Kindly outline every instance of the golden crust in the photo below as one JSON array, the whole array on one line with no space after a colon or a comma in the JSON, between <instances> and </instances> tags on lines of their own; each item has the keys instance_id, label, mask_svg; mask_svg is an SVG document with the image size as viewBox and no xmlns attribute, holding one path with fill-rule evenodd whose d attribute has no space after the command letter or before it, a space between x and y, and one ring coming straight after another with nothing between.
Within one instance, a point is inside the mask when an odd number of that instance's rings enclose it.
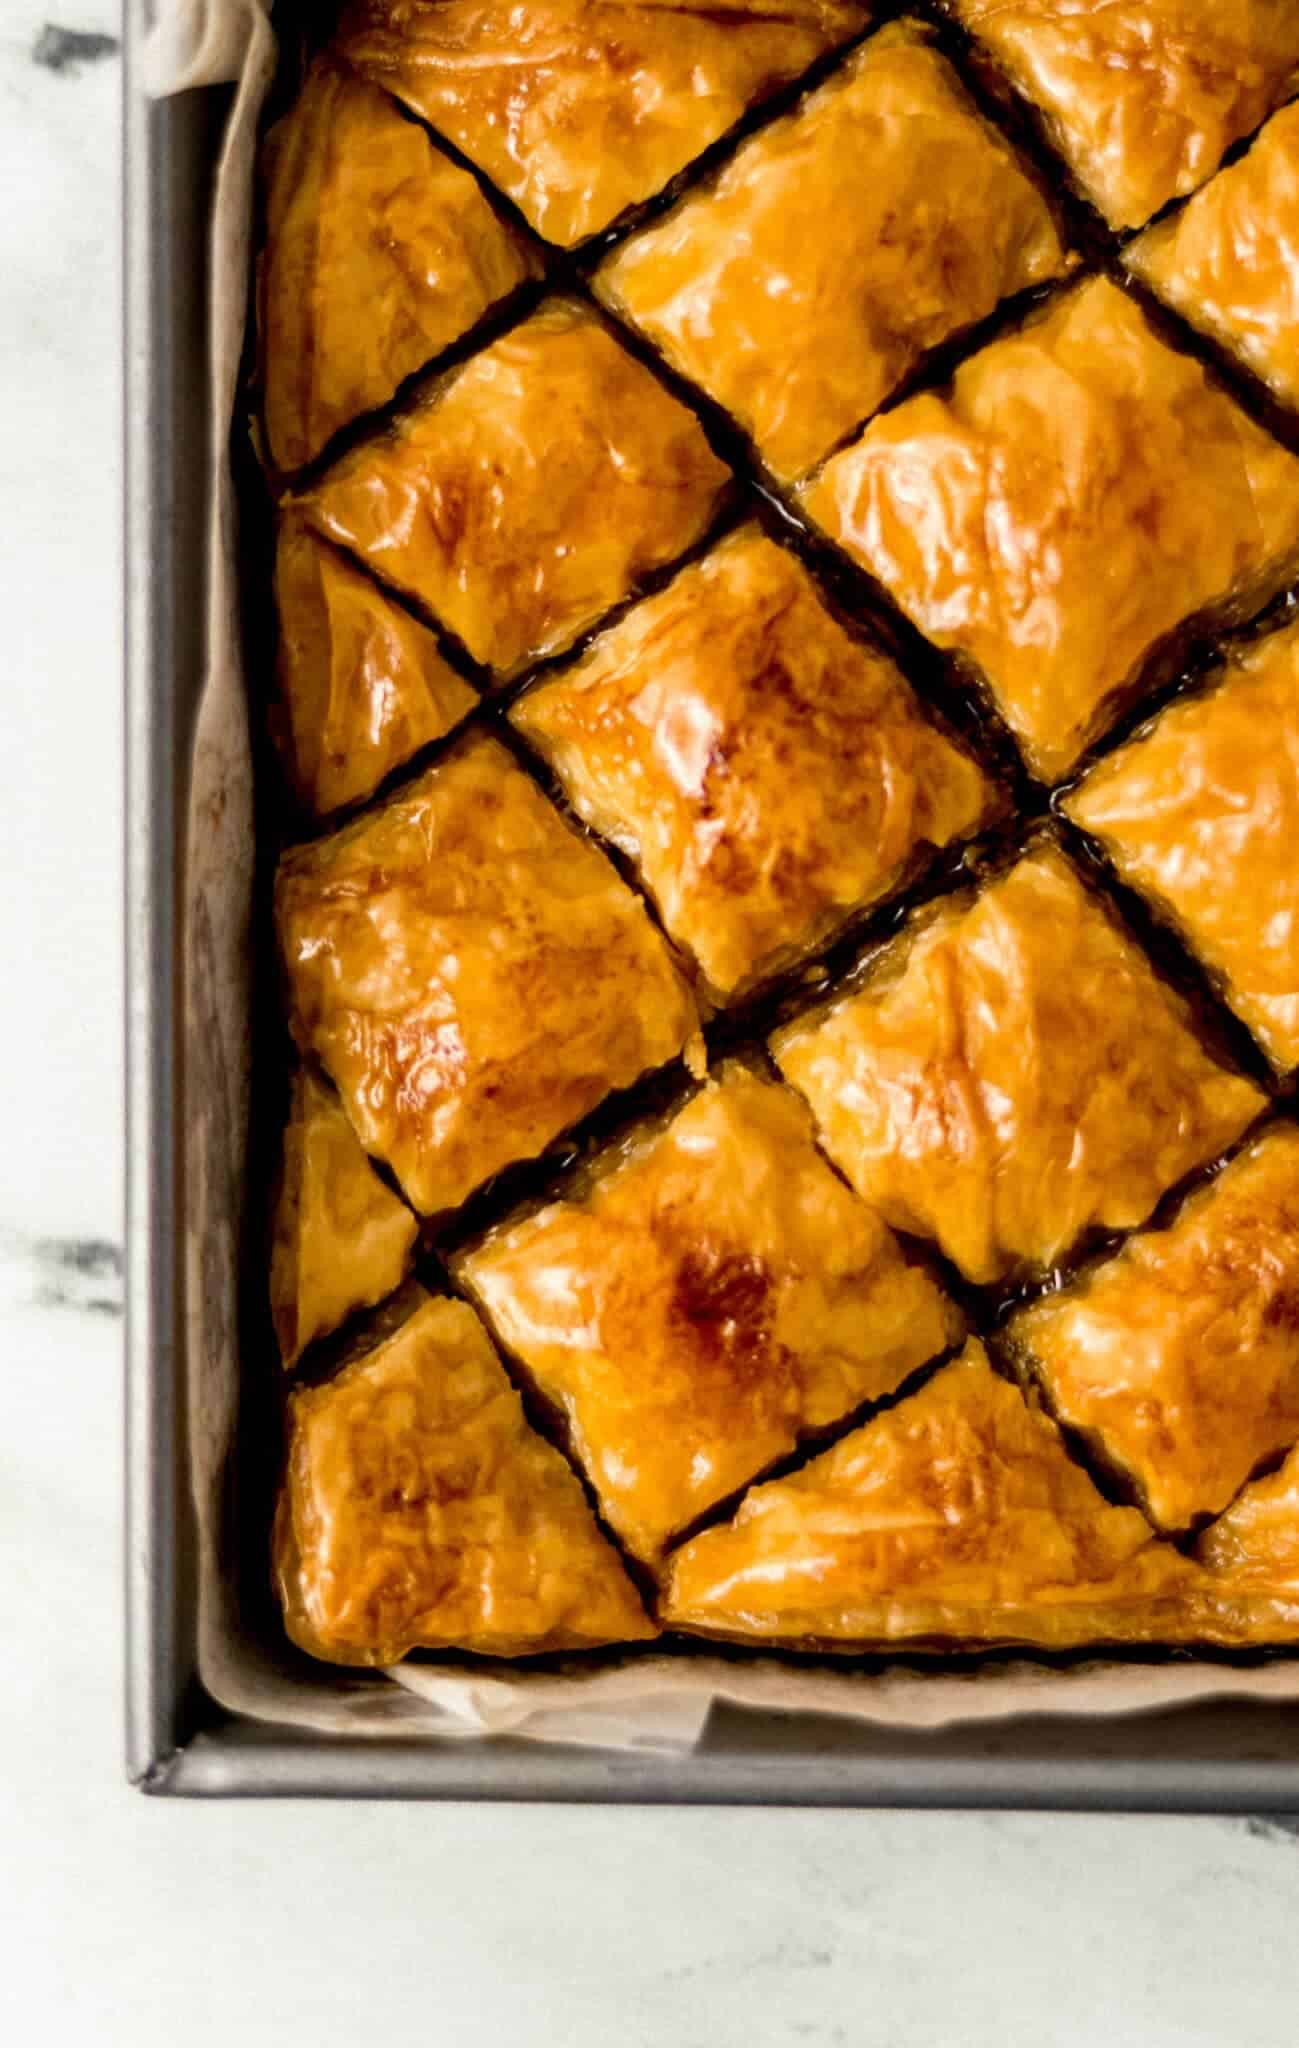
<instances>
[{"instance_id":1,"label":"golden crust","mask_svg":"<svg viewBox=\"0 0 1299 2048\"><path fill-rule=\"evenodd\" d=\"M506 1347L521 1358L543 1392L566 1412L577 1454L595 1486L607 1519L635 1552L652 1559L670 1536L814 1431L887 1392L961 1334L960 1313L818 1157L805 1109L789 1092L731 1065L665 1126L641 1135L608 1162L584 1197L562 1201L495 1233L456 1265Z\"/></svg>"},{"instance_id":2,"label":"golden crust","mask_svg":"<svg viewBox=\"0 0 1299 2048\"><path fill-rule=\"evenodd\" d=\"M400 113L388 95L323 56L312 64L295 105L267 136L263 157L268 233L261 263L259 299L266 432L272 458L279 470L295 470L315 457L338 429L390 398L403 380L468 330L487 309L540 268L521 237L499 220L473 178L433 147L426 133Z\"/></svg>"},{"instance_id":3,"label":"golden crust","mask_svg":"<svg viewBox=\"0 0 1299 2048\"><path fill-rule=\"evenodd\" d=\"M275 1214L270 1283L272 1317L285 1367L292 1366L309 1343L339 1327L355 1309L376 1305L399 1286L409 1269L418 1233L417 1219L375 1172L337 1099L307 1069L299 1069L294 1079Z\"/></svg>"},{"instance_id":4,"label":"golden crust","mask_svg":"<svg viewBox=\"0 0 1299 2048\"><path fill-rule=\"evenodd\" d=\"M421 748L451 731L477 703L476 694L445 660L432 633L402 610L367 576L291 514L280 521L275 571L279 637L275 734L293 794L304 808L317 816L368 797L388 775Z\"/></svg>"},{"instance_id":5,"label":"golden crust","mask_svg":"<svg viewBox=\"0 0 1299 2048\"><path fill-rule=\"evenodd\" d=\"M986 1284L1053 1266L1091 1228L1127 1229L1145 1220L1166 1188L1231 1144L1264 1105L1254 1085L1218 1067L1200 1048L1181 1004L1054 849L1024 857L1007 876L915 922L879 956L864 987L778 1033L772 1044L781 1069L811 1103L825 1148L858 1190L896 1228L935 1239L970 1279Z\"/></svg>"},{"instance_id":6,"label":"golden crust","mask_svg":"<svg viewBox=\"0 0 1299 2048\"><path fill-rule=\"evenodd\" d=\"M751 1491L731 1523L698 1536L673 1555L661 1613L666 1625L714 1634L840 1647L902 1642L1022 1644L1057 1649L1089 1644L1172 1640L1185 1630L1184 1603L1194 1570L1171 1545L1161 1544L1137 1510L1108 1505L1084 1471L1072 1462L1054 1425L990 1367L982 1345L974 1341L919 1392L872 1420L795 1474Z\"/></svg>"},{"instance_id":7,"label":"golden crust","mask_svg":"<svg viewBox=\"0 0 1299 2048\"><path fill-rule=\"evenodd\" d=\"M1048 206L1003 139L978 115L953 71L914 24L897 24L875 36L793 114L763 130L730 161L712 188L688 197L666 220L617 250L596 280L602 296L649 334L677 366L740 419L773 470L786 478L803 472L870 416L928 349L992 311L1003 297L1061 274L1067 261Z\"/></svg>"},{"instance_id":8,"label":"golden crust","mask_svg":"<svg viewBox=\"0 0 1299 2048\"><path fill-rule=\"evenodd\" d=\"M684 552L706 529L729 478L691 414L615 341L596 316L571 301L552 302L447 378L383 438L354 449L301 504L324 533L363 556L381 577L425 603L482 662L508 677L539 657L560 652L649 573Z\"/></svg>"},{"instance_id":9,"label":"golden crust","mask_svg":"<svg viewBox=\"0 0 1299 2048\"><path fill-rule=\"evenodd\" d=\"M1055 782L1076 762L1161 638L1203 609L1260 602L1299 563L1299 462L1256 426L1195 362L1159 341L1134 303L1106 279L1096 277L1022 329L965 361L947 396L925 392L875 421L858 441L831 461L803 495L812 518L885 584L924 633L977 663L1038 777Z\"/></svg>"},{"instance_id":10,"label":"golden crust","mask_svg":"<svg viewBox=\"0 0 1299 2048\"><path fill-rule=\"evenodd\" d=\"M890 659L851 639L821 605L810 577L787 551L746 527L604 634L577 666L522 699L512 720L552 763L582 816L636 862L673 938L691 951L713 991L724 998L821 941L853 911L885 896L917 853L975 829L993 796L978 767L925 720L908 685Z\"/></svg>"},{"instance_id":11,"label":"golden crust","mask_svg":"<svg viewBox=\"0 0 1299 2048\"><path fill-rule=\"evenodd\" d=\"M947 0L956 16L981 39L1025 96L1042 110L1052 139L1083 188L1115 229L1141 225L1172 197L1192 191L1214 172L1229 145L1250 131L1299 84L1299 15L1291 0L1068 0Z\"/></svg>"},{"instance_id":12,"label":"golden crust","mask_svg":"<svg viewBox=\"0 0 1299 2048\"><path fill-rule=\"evenodd\" d=\"M1299 1130L1287 1125L1270 1129L1184 1205L1170 1229L1131 1238L1117 1256L1068 1289L1023 1311L1010 1325L1012 1338L1032 1356L1061 1419L1088 1433L1136 1481L1154 1521L1172 1531L1221 1510L1260 1463L1299 1438Z\"/></svg>"},{"instance_id":13,"label":"golden crust","mask_svg":"<svg viewBox=\"0 0 1299 2048\"><path fill-rule=\"evenodd\" d=\"M1251 1647L1299 1640L1299 1449L1295 1449L1275 1473L1247 1485L1227 1512L1202 1535L1194 1553L1202 1572L1196 1591L1196 1632L1204 1639L1228 1647Z\"/></svg>"},{"instance_id":14,"label":"golden crust","mask_svg":"<svg viewBox=\"0 0 1299 2048\"><path fill-rule=\"evenodd\" d=\"M513 1656L644 1639L656 1633L612 1546L599 1532L580 1485L559 1453L528 1428L520 1403L475 1315L464 1303L427 1298L397 1333L328 1383L290 1397L288 1462L274 1534L275 1575L289 1635L312 1656L343 1664L390 1665L414 1648L455 1648L493 1656Z\"/></svg>"},{"instance_id":15,"label":"golden crust","mask_svg":"<svg viewBox=\"0 0 1299 2048\"><path fill-rule=\"evenodd\" d=\"M331 1073L366 1149L388 1162L414 1206L427 1214L448 1209L509 1162L531 1157L604 1097L677 1054L695 1027L694 1006L646 912L601 854L565 823L498 742L472 735L386 807L333 836L290 852L280 864L276 910L294 1035Z\"/></svg>"},{"instance_id":16,"label":"golden crust","mask_svg":"<svg viewBox=\"0 0 1299 2048\"><path fill-rule=\"evenodd\" d=\"M1221 173L1180 211L1149 229L1124 254L1129 267L1194 325L1240 356L1283 402L1299 406L1299 104L1276 113L1243 159Z\"/></svg>"},{"instance_id":17,"label":"golden crust","mask_svg":"<svg viewBox=\"0 0 1299 2048\"><path fill-rule=\"evenodd\" d=\"M719 9L693 0L617 0L538 0L524 9L505 0L357 0L343 24L341 47L353 64L403 98L477 163L550 241L569 246L607 226L625 209L654 195L756 102L867 24L870 8L843 0L761 0Z\"/></svg>"},{"instance_id":18,"label":"golden crust","mask_svg":"<svg viewBox=\"0 0 1299 2048\"><path fill-rule=\"evenodd\" d=\"M1206 964L1222 979L1227 999L1280 1070L1299 1064L1299 626L1292 626L1237 653L1209 694L1176 703L1142 736L1101 763L1066 801L1068 813L1102 840L1124 878L1171 914Z\"/></svg>"}]
</instances>

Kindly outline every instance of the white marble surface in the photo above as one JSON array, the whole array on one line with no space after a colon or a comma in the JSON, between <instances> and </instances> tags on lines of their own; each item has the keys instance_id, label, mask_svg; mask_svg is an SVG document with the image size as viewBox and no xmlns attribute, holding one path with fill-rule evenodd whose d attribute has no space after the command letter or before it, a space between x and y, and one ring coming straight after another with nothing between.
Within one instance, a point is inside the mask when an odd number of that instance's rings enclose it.
<instances>
[{"instance_id":1,"label":"white marble surface","mask_svg":"<svg viewBox=\"0 0 1299 2048\"><path fill-rule=\"evenodd\" d=\"M120 1770L118 1509L120 1168L117 56L110 51L51 70L66 48L30 0L0 8L0 212L6 243L0 317L0 616L3 620L5 802L0 808L0 1065L6 1086L0 1173L0 1629L6 1672L0 1687L0 2038L142 2048L169 2043L342 2048L398 2028L448 2048L724 2048L781 2043L963 2048L1028 2039L1047 2048L1290 2048L1299 2030L1299 1834L1262 1823L931 1816L162 1804L128 1791ZM111 0L80 0L59 26L111 37L118 29Z\"/></svg>"}]
</instances>

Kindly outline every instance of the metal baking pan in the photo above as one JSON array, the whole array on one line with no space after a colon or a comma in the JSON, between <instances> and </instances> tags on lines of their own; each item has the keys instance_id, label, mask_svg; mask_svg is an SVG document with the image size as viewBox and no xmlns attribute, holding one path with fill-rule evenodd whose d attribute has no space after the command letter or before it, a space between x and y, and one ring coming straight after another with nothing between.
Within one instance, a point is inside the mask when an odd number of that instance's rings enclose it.
<instances>
[{"instance_id":1,"label":"metal baking pan","mask_svg":"<svg viewBox=\"0 0 1299 2048\"><path fill-rule=\"evenodd\" d=\"M194 1653L194 1534L188 1489L181 1335L183 1320L181 1170L186 1131L179 984L178 882L193 720L202 676L207 431L205 246L210 189L229 94L214 90L149 104L132 84L145 0L127 0L125 118L127 758L127 1772L142 1790L173 1795L315 1796L1038 1808L1299 1813L1299 1709L1240 1703L1208 1704L1111 1721L1044 1716L910 1736L827 1719L717 1710L702 1745L690 1756L623 1755L511 1742L393 1743L303 1735L227 1715L201 1688Z\"/></svg>"}]
</instances>

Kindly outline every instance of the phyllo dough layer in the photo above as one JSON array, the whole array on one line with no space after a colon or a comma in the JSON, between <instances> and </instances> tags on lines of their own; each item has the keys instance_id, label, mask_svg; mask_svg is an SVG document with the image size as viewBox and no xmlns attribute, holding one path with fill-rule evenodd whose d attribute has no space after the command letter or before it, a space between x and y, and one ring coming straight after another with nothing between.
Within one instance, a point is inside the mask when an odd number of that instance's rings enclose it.
<instances>
[{"instance_id":1,"label":"phyllo dough layer","mask_svg":"<svg viewBox=\"0 0 1299 2048\"><path fill-rule=\"evenodd\" d=\"M424 746L449 733L477 704L477 694L447 662L433 634L336 549L291 514L281 520L276 556L275 589L279 628L276 705L273 726L288 780L299 805L319 816L368 797L388 775Z\"/></svg>"},{"instance_id":2,"label":"phyllo dough layer","mask_svg":"<svg viewBox=\"0 0 1299 2048\"><path fill-rule=\"evenodd\" d=\"M1100 763L1065 803L1070 816L1101 839L1124 879L1170 914L1204 962L1221 981L1228 1001L1281 1070L1299 1064L1299 626L1293 625L1236 653L1208 693L1173 704L1144 734Z\"/></svg>"},{"instance_id":3,"label":"phyllo dough layer","mask_svg":"<svg viewBox=\"0 0 1299 2048\"><path fill-rule=\"evenodd\" d=\"M699 1535L672 1556L662 1614L666 1625L720 1635L842 1647L891 1643L1018 1644L1061 1649L1082 1644L1176 1640L1186 1629L1185 1606L1194 1568L1171 1546L1158 1541L1137 1510L1109 1505L1068 1453L1055 1427L1016 1387L993 1373L982 1345L973 1340L959 1359L941 1370L924 1388L861 1427L796 1473L752 1490L730 1524Z\"/></svg>"},{"instance_id":4,"label":"phyllo dough layer","mask_svg":"<svg viewBox=\"0 0 1299 2048\"><path fill-rule=\"evenodd\" d=\"M1050 136L1084 189L1114 228L1141 225L1173 196L1192 191L1214 172L1226 150L1299 85L1299 11L1290 0L946 0L955 15L980 38L1025 96L1043 112Z\"/></svg>"},{"instance_id":5,"label":"phyllo dough layer","mask_svg":"<svg viewBox=\"0 0 1299 2048\"><path fill-rule=\"evenodd\" d=\"M645 911L602 854L568 825L497 741L473 735L384 808L283 858L277 883L277 922L294 1035L333 1077L366 1149L389 1164L415 1208L429 1214L450 1208L510 1161L530 1158L610 1093L677 1055L696 1025L691 999Z\"/></svg>"},{"instance_id":6,"label":"phyllo dough layer","mask_svg":"<svg viewBox=\"0 0 1299 2048\"><path fill-rule=\"evenodd\" d=\"M499 219L472 176L443 155L386 94L326 57L313 63L295 105L267 136L263 158L266 194L266 245L261 261L259 299L266 433L273 462L282 470L295 470L314 458L337 431L390 398L404 380L468 330L490 307L540 268L521 236Z\"/></svg>"},{"instance_id":7,"label":"phyllo dough layer","mask_svg":"<svg viewBox=\"0 0 1299 2048\"><path fill-rule=\"evenodd\" d=\"M925 1271L906 1258L888 1230L834 1175L814 1148L807 1111L789 1091L730 1065L665 1126L643 1133L598 1167L589 1189L496 1232L456 1265L500 1338L569 1420L573 1447L599 1496L606 1519L635 1552L652 1559L669 1537L788 1451L805 1432L821 1429L896 1388L906 1376L959 1337L962 1318Z\"/></svg>"},{"instance_id":8,"label":"phyllo dough layer","mask_svg":"<svg viewBox=\"0 0 1299 2048\"><path fill-rule=\"evenodd\" d=\"M635 861L673 938L692 953L713 991L723 998L827 937L851 913L885 896L921 853L974 830L994 800L979 767L926 719L894 662L848 635L825 609L808 574L788 552L749 527L737 533L602 635L579 663L521 699L512 720L554 766L582 817Z\"/></svg>"},{"instance_id":9,"label":"phyllo dough layer","mask_svg":"<svg viewBox=\"0 0 1299 2048\"><path fill-rule=\"evenodd\" d=\"M706 529L729 477L693 417L611 335L596 316L575 302L553 301L444 380L386 434L355 449L302 501L308 517L329 536L360 555L386 580L421 601L486 665L506 676L565 647L634 589L640 579L686 550Z\"/></svg>"},{"instance_id":10,"label":"phyllo dough layer","mask_svg":"<svg viewBox=\"0 0 1299 2048\"><path fill-rule=\"evenodd\" d=\"M1197 1592L1197 1634L1226 1647L1249 1647L1299 1641L1299 1451L1297 1447L1276 1471L1247 1485L1229 1509L1200 1538L1194 1555L1203 1569Z\"/></svg>"},{"instance_id":11,"label":"phyllo dough layer","mask_svg":"<svg viewBox=\"0 0 1299 2048\"><path fill-rule=\"evenodd\" d=\"M1073 1285L1020 1313L1009 1326L1014 1340L1031 1356L1049 1393L1055 1414L1097 1440L1107 1456L1134 1478L1155 1521L1174 1530L1222 1509L1261 1462L1299 1440L1299 1130L1288 1124L1271 1128L1186 1202L1170 1228L1130 1238L1117 1256Z\"/></svg>"},{"instance_id":12,"label":"phyllo dough layer","mask_svg":"<svg viewBox=\"0 0 1299 2048\"><path fill-rule=\"evenodd\" d=\"M691 193L666 219L621 247L599 274L600 294L653 338L675 365L739 418L774 472L788 477L803 472L872 413L929 348L992 311L1002 298L1060 274L1067 260L1048 205L1002 137L977 113L952 69L915 25L898 23L870 40L794 113L759 132L724 168L713 187Z\"/></svg>"},{"instance_id":13,"label":"phyllo dough layer","mask_svg":"<svg viewBox=\"0 0 1299 2048\"><path fill-rule=\"evenodd\" d=\"M1218 1066L1200 1046L1181 1003L1057 851L1045 847L979 892L922 915L875 959L863 986L782 1030L772 1043L779 1066L810 1102L825 1147L856 1188L896 1228L934 1239L971 1280L985 1284L1053 1266L1091 1229L1127 1229L1145 1220L1169 1186L1231 1144L1264 1105L1254 1084Z\"/></svg>"},{"instance_id":14,"label":"phyllo dough layer","mask_svg":"<svg viewBox=\"0 0 1299 2048\"><path fill-rule=\"evenodd\" d=\"M1138 306L1106 278L1093 278L1013 334L965 360L948 391L919 394L877 420L805 490L810 516L887 587L924 634L976 663L1038 778L1055 782L1077 762L1162 638L1202 611L1260 603L1299 566L1299 461L1256 426L1195 360L1158 340Z\"/></svg>"},{"instance_id":15,"label":"phyllo dough layer","mask_svg":"<svg viewBox=\"0 0 1299 2048\"><path fill-rule=\"evenodd\" d=\"M741 0L720 9L694 0L537 0L525 7L505 0L356 0L344 21L340 47L357 68L398 94L477 163L548 241L569 246L606 227L630 206L653 196L757 102L866 25L871 10L850 0Z\"/></svg>"},{"instance_id":16,"label":"phyllo dough layer","mask_svg":"<svg viewBox=\"0 0 1299 2048\"><path fill-rule=\"evenodd\" d=\"M326 1384L290 1396L288 1468L275 1530L275 1575L289 1634L309 1654L342 1664L389 1665L414 1648L455 1648L493 1656L515 1656L648 1638L656 1632L614 1549L599 1531L580 1484L560 1454L528 1427L520 1402L472 1309L449 1299L425 1299L395 1335Z\"/></svg>"}]
</instances>

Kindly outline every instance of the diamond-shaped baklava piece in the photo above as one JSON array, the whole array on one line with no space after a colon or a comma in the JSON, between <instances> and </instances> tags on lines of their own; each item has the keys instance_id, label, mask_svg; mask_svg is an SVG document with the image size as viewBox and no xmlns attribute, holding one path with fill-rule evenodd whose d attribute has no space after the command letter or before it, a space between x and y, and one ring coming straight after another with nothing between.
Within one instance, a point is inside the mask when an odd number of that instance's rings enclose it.
<instances>
[{"instance_id":1,"label":"diamond-shaped baklava piece","mask_svg":"<svg viewBox=\"0 0 1299 2048\"><path fill-rule=\"evenodd\" d=\"M873 38L795 113L771 125L746 144L709 189L689 195L668 218L620 249L599 275L600 294L653 338L675 365L739 418L772 469L786 478L804 471L872 413L928 349L991 311L1003 297L1059 274L1066 259L1048 206L1007 145L970 104L954 72L916 27L901 23Z\"/></svg>"},{"instance_id":2,"label":"diamond-shaped baklava piece","mask_svg":"<svg viewBox=\"0 0 1299 2048\"><path fill-rule=\"evenodd\" d=\"M587 1188L493 1234L456 1265L506 1348L519 1357L543 1393L566 1413L574 1449L595 1487L607 1520L635 1552L652 1559L668 1538L814 1432L887 1392L960 1335L960 1315L925 1271L908 1260L885 1226L840 1182L814 1148L807 1112L791 1093L732 1064L665 1125L641 1132L597 1166Z\"/></svg>"},{"instance_id":3,"label":"diamond-shaped baklava piece","mask_svg":"<svg viewBox=\"0 0 1299 2048\"><path fill-rule=\"evenodd\" d=\"M978 664L1036 775L1054 782L1073 765L1160 640L1201 610L1261 602L1299 562L1299 462L1252 422L1195 361L1159 341L1136 305L1108 280L1096 277L1015 334L967 359L947 393L920 394L877 420L806 489L806 508L825 530L880 579L925 634Z\"/></svg>"},{"instance_id":4,"label":"diamond-shaped baklava piece","mask_svg":"<svg viewBox=\"0 0 1299 2048\"><path fill-rule=\"evenodd\" d=\"M1237 653L1208 693L1173 704L1145 734L1100 763L1065 803L1070 815L1104 842L1123 878L1171 914L1205 963L1221 979L1227 999L1281 1070L1299 1064L1299 626L1292 626Z\"/></svg>"},{"instance_id":5,"label":"diamond-shaped baklava piece","mask_svg":"<svg viewBox=\"0 0 1299 2048\"><path fill-rule=\"evenodd\" d=\"M471 175L445 157L385 93L323 57L313 64L296 104L269 134L265 148L267 227L259 278L265 425L272 459L280 470L294 470L317 455L334 433L364 412L389 400L403 380L459 337L490 307L540 267L520 236L498 218Z\"/></svg>"},{"instance_id":6,"label":"diamond-shaped baklava piece","mask_svg":"<svg viewBox=\"0 0 1299 2048\"><path fill-rule=\"evenodd\" d=\"M1213 173L1226 150L1299 85L1299 11L1292 0L946 0L954 13L979 37L1021 91L1044 114L1049 134L1084 189L1114 228L1141 225L1171 197L1191 191Z\"/></svg>"},{"instance_id":7,"label":"diamond-shaped baklava piece","mask_svg":"<svg viewBox=\"0 0 1299 2048\"><path fill-rule=\"evenodd\" d=\"M1130 268L1193 324L1242 358L1282 401L1299 406L1299 104L1276 113L1243 159L1221 173L1180 211L1152 227L1129 247L1124 257Z\"/></svg>"},{"instance_id":8,"label":"diamond-shaped baklava piece","mask_svg":"<svg viewBox=\"0 0 1299 2048\"><path fill-rule=\"evenodd\" d=\"M729 478L691 413L619 344L595 315L572 301L552 302L445 379L383 437L354 449L303 502L308 515L328 536L360 553L381 577L425 603L481 661L507 677L539 657L559 652L631 591L642 577L683 553L706 529Z\"/></svg>"},{"instance_id":9,"label":"diamond-shaped baklava piece","mask_svg":"<svg viewBox=\"0 0 1299 2048\"><path fill-rule=\"evenodd\" d=\"M1207 1187L1192 1195L1169 1229L1130 1238L1114 1260L1014 1317L1010 1332L1036 1364L1057 1415L1095 1439L1106 1456L1135 1480L1155 1522L1172 1531L1221 1510L1261 1462L1299 1439L1299 1129L1286 1125L1273 1128L1248 1147Z\"/></svg>"},{"instance_id":10,"label":"diamond-shaped baklava piece","mask_svg":"<svg viewBox=\"0 0 1299 2048\"><path fill-rule=\"evenodd\" d=\"M390 804L331 837L289 852L280 865L276 911L294 1035L327 1069L367 1150L388 1163L415 1207L427 1214L446 1210L511 1161L530 1158L602 1099L678 1053L696 1025L691 1000L648 914L602 854L564 821L499 743L476 735L459 744Z\"/></svg>"},{"instance_id":11,"label":"diamond-shaped baklava piece","mask_svg":"<svg viewBox=\"0 0 1299 2048\"><path fill-rule=\"evenodd\" d=\"M906 682L889 658L851 638L822 606L810 577L791 555L751 527L732 536L600 637L579 664L522 698L512 720L549 758L582 816L635 861L673 938L692 953L713 991L722 997L810 949L854 911L884 896L921 853L976 828L992 796L980 769L925 718Z\"/></svg>"},{"instance_id":12,"label":"diamond-shaped baklava piece","mask_svg":"<svg viewBox=\"0 0 1299 2048\"><path fill-rule=\"evenodd\" d=\"M724 8L684 0L540 0L524 8L508 0L355 0L342 27L341 50L360 70L398 94L477 163L546 239L568 247L611 224L625 209L654 195L758 101L865 26L871 9L848 0L741 0Z\"/></svg>"},{"instance_id":13,"label":"diamond-shaped baklava piece","mask_svg":"<svg viewBox=\"0 0 1299 2048\"><path fill-rule=\"evenodd\" d=\"M1067 1452L1056 1428L1017 1388L993 1373L982 1346L975 1341L921 1390L861 1427L798 1472L751 1491L730 1524L698 1535L672 1557L662 1615L667 1625L715 1635L838 1648L894 1642L1024 1644L1057 1649L1089 1643L1172 1640L1184 1631L1184 1601L1194 1570L1173 1546L1160 1542L1136 1509L1110 1506Z\"/></svg>"},{"instance_id":14,"label":"diamond-shaped baklava piece","mask_svg":"<svg viewBox=\"0 0 1299 2048\"><path fill-rule=\"evenodd\" d=\"M280 522L275 575L279 631L276 702L273 723L290 786L303 809L319 815L368 797L385 777L422 747L452 731L478 701L475 693L443 657L434 635L385 594L373 580L291 514Z\"/></svg>"},{"instance_id":15,"label":"diamond-shaped baklava piece","mask_svg":"<svg viewBox=\"0 0 1299 2048\"><path fill-rule=\"evenodd\" d=\"M1194 1553L1202 1572L1196 1591L1197 1635L1221 1645L1247 1647L1299 1639L1299 1449L1294 1449L1277 1471L1246 1486L1229 1509L1201 1536Z\"/></svg>"},{"instance_id":16,"label":"diamond-shaped baklava piece","mask_svg":"<svg viewBox=\"0 0 1299 2048\"><path fill-rule=\"evenodd\" d=\"M773 1043L779 1065L810 1102L828 1152L858 1190L895 1228L933 1238L971 1280L986 1284L1054 1265L1092 1228L1125 1229L1144 1221L1168 1187L1231 1143L1262 1108L1264 1098L1252 1084L1215 1064L1201 1048L1184 1007L1062 857L1049 847L1031 854L978 893L922 914L871 961L864 985L778 1033Z\"/></svg>"},{"instance_id":17,"label":"diamond-shaped baklava piece","mask_svg":"<svg viewBox=\"0 0 1299 2048\"><path fill-rule=\"evenodd\" d=\"M356 1309L376 1305L399 1286L409 1269L418 1233L417 1219L375 1172L337 1098L305 1068L294 1079L274 1221L270 1285L272 1316L284 1364L291 1367L309 1343L339 1327Z\"/></svg>"},{"instance_id":18,"label":"diamond-shaped baklava piece","mask_svg":"<svg viewBox=\"0 0 1299 2048\"><path fill-rule=\"evenodd\" d=\"M343 1664L390 1665L413 1648L456 1648L491 1656L514 1656L648 1638L656 1632L612 1545L601 1535L578 1480L560 1454L528 1427L520 1402L473 1311L460 1302L426 1298L396 1333L326 1384L290 1396L288 1464L275 1529L275 1571L288 1633L310 1655Z\"/></svg>"}]
</instances>

